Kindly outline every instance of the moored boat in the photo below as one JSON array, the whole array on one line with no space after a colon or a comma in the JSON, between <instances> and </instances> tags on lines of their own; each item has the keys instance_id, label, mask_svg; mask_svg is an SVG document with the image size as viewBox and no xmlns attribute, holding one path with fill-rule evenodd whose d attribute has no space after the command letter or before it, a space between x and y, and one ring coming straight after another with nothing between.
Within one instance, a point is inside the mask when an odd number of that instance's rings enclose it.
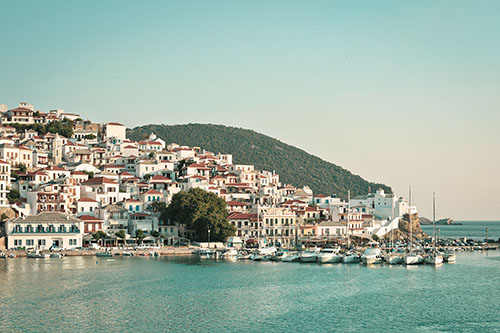
<instances>
[{"instance_id":1,"label":"moored boat","mask_svg":"<svg viewBox=\"0 0 500 333\"><path fill-rule=\"evenodd\" d=\"M316 250L307 250L300 254L300 261L306 263L316 262L317 260L317 254Z\"/></svg>"},{"instance_id":2,"label":"moored boat","mask_svg":"<svg viewBox=\"0 0 500 333\"><path fill-rule=\"evenodd\" d=\"M451 262L455 262L456 260L456 254L454 250L445 250L443 255L443 259L444 261L449 263Z\"/></svg>"},{"instance_id":3,"label":"moored boat","mask_svg":"<svg viewBox=\"0 0 500 333\"><path fill-rule=\"evenodd\" d=\"M112 257L113 255L110 251L106 251L104 252L97 252L96 255L98 257Z\"/></svg>"},{"instance_id":4,"label":"moored boat","mask_svg":"<svg viewBox=\"0 0 500 333\"><path fill-rule=\"evenodd\" d=\"M380 243L372 241L367 244L368 246L361 256L361 259L362 263L367 265L372 264L380 264L384 261L379 244Z\"/></svg>"},{"instance_id":5,"label":"moored boat","mask_svg":"<svg viewBox=\"0 0 500 333\"><path fill-rule=\"evenodd\" d=\"M317 255L317 261L320 263L337 263L342 262L342 255L340 254L338 249L330 248L323 248Z\"/></svg>"},{"instance_id":6,"label":"moored boat","mask_svg":"<svg viewBox=\"0 0 500 333\"><path fill-rule=\"evenodd\" d=\"M282 262L296 262L300 261L300 256L296 253L289 253L284 257L282 258Z\"/></svg>"},{"instance_id":7,"label":"moored boat","mask_svg":"<svg viewBox=\"0 0 500 333\"><path fill-rule=\"evenodd\" d=\"M346 263L356 263L360 262L360 257L356 252L352 251L348 251L348 252L344 254L343 258L343 262Z\"/></svg>"}]
</instances>

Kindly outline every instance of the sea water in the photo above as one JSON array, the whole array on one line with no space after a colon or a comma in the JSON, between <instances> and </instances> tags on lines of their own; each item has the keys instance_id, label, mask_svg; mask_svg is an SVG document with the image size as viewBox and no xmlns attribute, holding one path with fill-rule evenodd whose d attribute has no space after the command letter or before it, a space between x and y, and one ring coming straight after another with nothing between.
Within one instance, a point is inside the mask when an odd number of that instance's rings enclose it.
<instances>
[{"instance_id":1,"label":"sea water","mask_svg":"<svg viewBox=\"0 0 500 333\"><path fill-rule=\"evenodd\" d=\"M229 261L191 257L116 257L112 259L89 257L67 257L60 259L35 259L21 258L0 260L0 332L45 332L66 331L86 332L105 331L120 332L161 331L302 332L306 331L371 332L431 332L440 331L463 332L489 332L500 331L499 303L500 297L500 251L458 252L457 263L438 266L424 265L418 266L390 265L365 266L357 264L312 264L269 262Z\"/></svg>"},{"instance_id":2,"label":"sea water","mask_svg":"<svg viewBox=\"0 0 500 333\"><path fill-rule=\"evenodd\" d=\"M439 229L439 238L451 238L456 239L464 237L477 240L484 240L486 237L486 228L488 228L488 239L497 241L500 237L500 221L456 221L457 223L461 223L461 225L436 225L436 229ZM422 230L431 236L433 232L433 225L423 225Z\"/></svg>"}]
</instances>

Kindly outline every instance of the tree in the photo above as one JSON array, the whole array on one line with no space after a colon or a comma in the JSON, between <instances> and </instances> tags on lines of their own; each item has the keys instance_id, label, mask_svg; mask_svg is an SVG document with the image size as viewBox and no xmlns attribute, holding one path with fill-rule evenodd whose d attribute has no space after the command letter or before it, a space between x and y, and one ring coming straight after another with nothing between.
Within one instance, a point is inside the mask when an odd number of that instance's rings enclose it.
<instances>
[{"instance_id":1,"label":"tree","mask_svg":"<svg viewBox=\"0 0 500 333\"><path fill-rule=\"evenodd\" d=\"M137 231L136 229L136 238L139 244L142 244L143 239L146 237L143 230L142 229L138 229Z\"/></svg>"},{"instance_id":2,"label":"tree","mask_svg":"<svg viewBox=\"0 0 500 333\"><path fill-rule=\"evenodd\" d=\"M381 239L377 236L379 235L373 234L372 237L373 241L379 242L378 241Z\"/></svg>"},{"instance_id":3,"label":"tree","mask_svg":"<svg viewBox=\"0 0 500 333\"><path fill-rule=\"evenodd\" d=\"M122 239L124 246L125 244L126 232L124 230L120 230L115 233L115 236L121 239Z\"/></svg>"},{"instance_id":4,"label":"tree","mask_svg":"<svg viewBox=\"0 0 500 333\"><path fill-rule=\"evenodd\" d=\"M20 198L20 194L18 190L13 188L12 187L7 195L7 198L10 204L17 202Z\"/></svg>"},{"instance_id":5,"label":"tree","mask_svg":"<svg viewBox=\"0 0 500 333\"><path fill-rule=\"evenodd\" d=\"M167 225L169 221L167 213L167 206L165 202L157 201L156 201L151 204L151 208L153 212L160 213L159 220L160 220L162 225Z\"/></svg>"},{"instance_id":6,"label":"tree","mask_svg":"<svg viewBox=\"0 0 500 333\"><path fill-rule=\"evenodd\" d=\"M96 239L99 245L102 245L102 240L106 239L107 238L107 234L105 232L101 231L97 231L97 232L93 234L93 238Z\"/></svg>"},{"instance_id":7,"label":"tree","mask_svg":"<svg viewBox=\"0 0 500 333\"><path fill-rule=\"evenodd\" d=\"M155 238L155 242L157 245L158 238L160 235L160 233L158 231L154 230L152 231L151 231L150 235Z\"/></svg>"},{"instance_id":8,"label":"tree","mask_svg":"<svg viewBox=\"0 0 500 333\"><path fill-rule=\"evenodd\" d=\"M227 219L228 213L226 207L226 202L213 193L208 192L198 188L194 188L186 192L180 192L174 195L171 202L166 210L166 216L172 222L186 225L187 229L191 229L195 231L195 239L199 241L207 241L208 237L208 231L210 228L210 237L212 241L224 241L226 238L234 235L236 231L236 227L229 223Z\"/></svg>"},{"instance_id":9,"label":"tree","mask_svg":"<svg viewBox=\"0 0 500 333\"><path fill-rule=\"evenodd\" d=\"M94 134L87 134L89 135L85 135L84 138L88 140L92 140L97 138L96 137Z\"/></svg>"},{"instance_id":10,"label":"tree","mask_svg":"<svg viewBox=\"0 0 500 333\"><path fill-rule=\"evenodd\" d=\"M24 173L27 171L27 168L25 164L21 163L17 165L17 167L19 170L19 172Z\"/></svg>"}]
</instances>

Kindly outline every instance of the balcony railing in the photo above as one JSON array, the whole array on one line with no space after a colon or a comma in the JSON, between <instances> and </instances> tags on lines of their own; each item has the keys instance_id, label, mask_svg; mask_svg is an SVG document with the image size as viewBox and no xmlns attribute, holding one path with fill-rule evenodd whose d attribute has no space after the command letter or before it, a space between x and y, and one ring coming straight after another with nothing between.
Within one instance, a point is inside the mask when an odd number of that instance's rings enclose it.
<instances>
[{"instance_id":1,"label":"balcony railing","mask_svg":"<svg viewBox=\"0 0 500 333\"><path fill-rule=\"evenodd\" d=\"M80 231L77 227L77 229L59 230L55 229L53 230L43 229L45 230L38 229L30 230L14 229L12 230L12 234L63 234L76 233L80 233Z\"/></svg>"}]
</instances>

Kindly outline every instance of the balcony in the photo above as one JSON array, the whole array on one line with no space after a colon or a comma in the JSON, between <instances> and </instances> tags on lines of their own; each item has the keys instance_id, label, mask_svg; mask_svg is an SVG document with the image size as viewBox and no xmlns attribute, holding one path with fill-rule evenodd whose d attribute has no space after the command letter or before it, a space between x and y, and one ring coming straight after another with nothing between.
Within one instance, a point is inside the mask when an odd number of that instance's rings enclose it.
<instances>
[{"instance_id":1,"label":"balcony","mask_svg":"<svg viewBox=\"0 0 500 333\"><path fill-rule=\"evenodd\" d=\"M12 230L11 234L69 234L80 233L80 229L78 228L74 228L76 229L61 230L55 229L51 230L45 229L36 229L30 230L14 229Z\"/></svg>"}]
</instances>

